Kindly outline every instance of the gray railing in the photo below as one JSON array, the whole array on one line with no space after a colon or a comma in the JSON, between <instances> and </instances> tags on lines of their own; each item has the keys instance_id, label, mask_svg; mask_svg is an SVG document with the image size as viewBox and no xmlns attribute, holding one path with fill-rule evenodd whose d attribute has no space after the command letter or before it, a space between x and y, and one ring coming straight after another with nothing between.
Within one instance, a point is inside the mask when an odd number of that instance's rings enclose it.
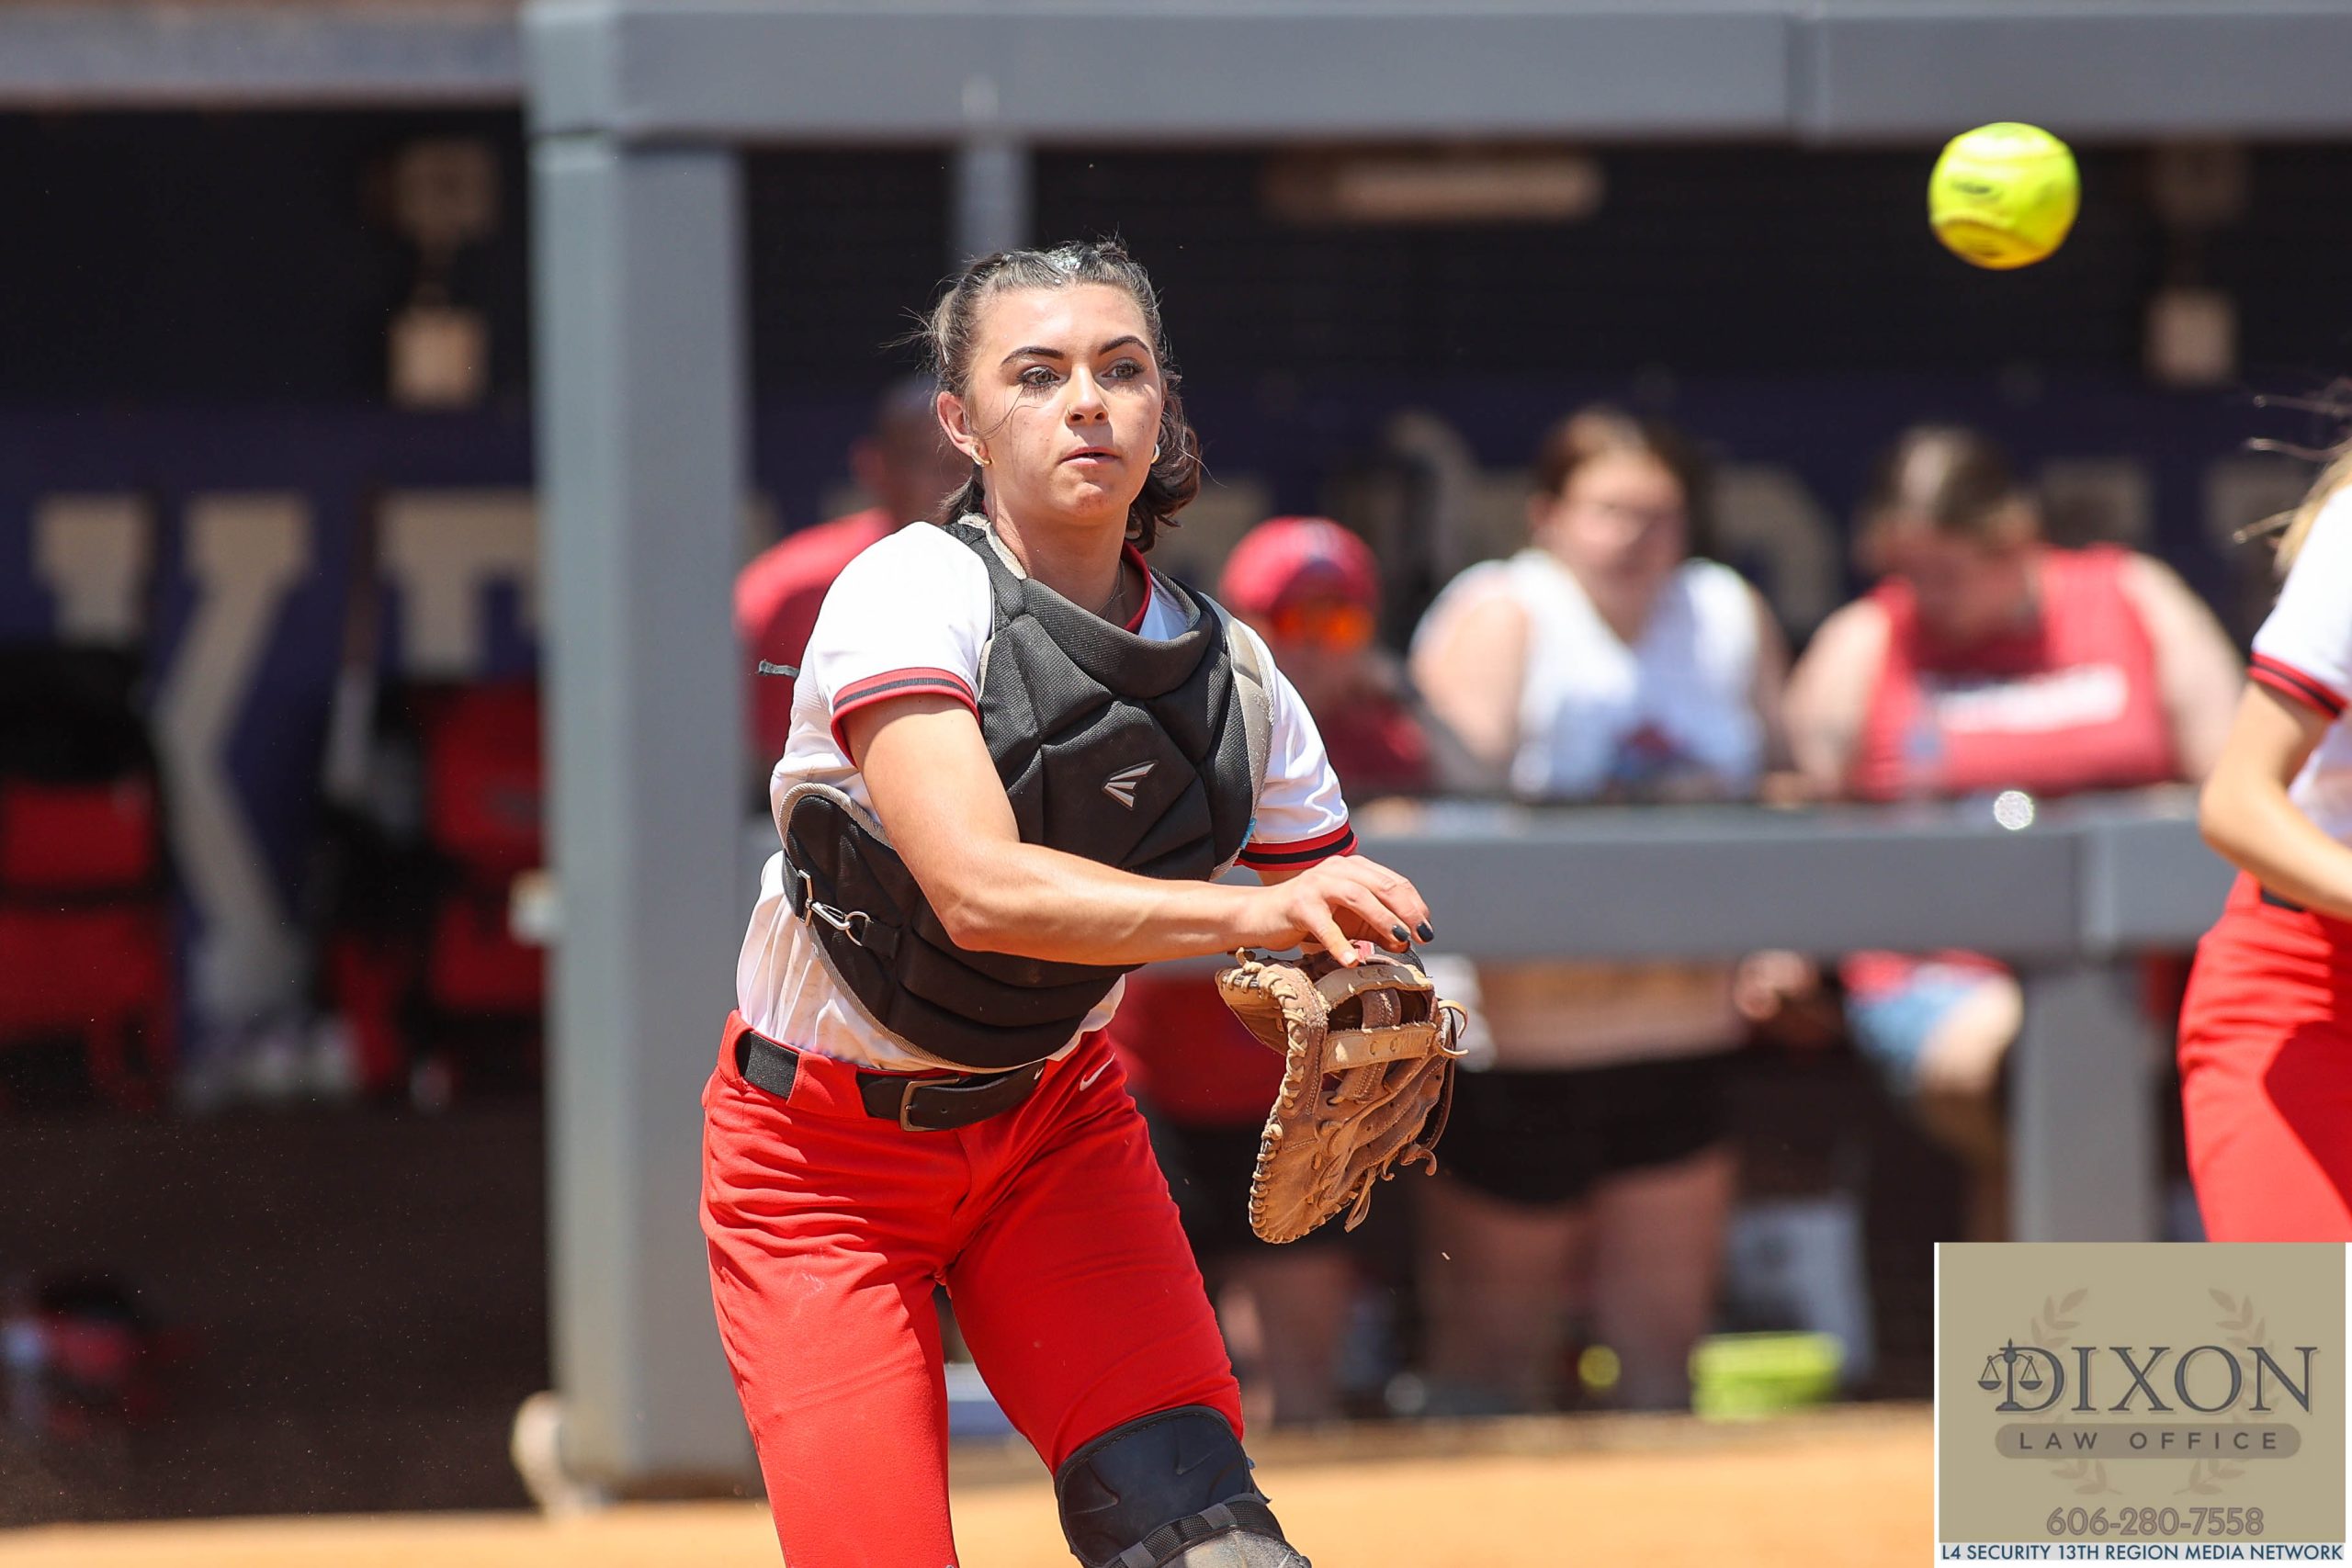
<instances>
[{"instance_id":1,"label":"gray railing","mask_svg":"<svg viewBox=\"0 0 2352 1568\"><path fill-rule=\"evenodd\" d=\"M1373 814L1359 829L1364 852L1412 877L1438 914L1443 949L1486 959L1731 956L1762 948L1791 948L1826 958L1861 949L1976 951L2011 962L2025 983L2027 1021L2012 1072L2013 1232L2019 1240L2148 1240L2158 1233L2156 1142L2149 1075L2167 1044L2141 1006L2137 955L2190 948L2222 907L2230 869L2199 841L2185 790L2035 805L2022 798L1881 808L1681 807L1555 809L1448 802Z\"/></svg>"}]
</instances>

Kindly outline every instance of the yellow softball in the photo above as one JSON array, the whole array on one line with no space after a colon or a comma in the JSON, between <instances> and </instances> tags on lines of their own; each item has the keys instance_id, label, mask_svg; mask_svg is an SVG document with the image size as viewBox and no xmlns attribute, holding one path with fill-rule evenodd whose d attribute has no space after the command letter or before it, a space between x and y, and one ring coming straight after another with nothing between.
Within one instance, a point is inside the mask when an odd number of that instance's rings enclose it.
<instances>
[{"instance_id":1,"label":"yellow softball","mask_svg":"<svg viewBox=\"0 0 2352 1568\"><path fill-rule=\"evenodd\" d=\"M1945 246L1973 265L2002 270L2021 267L2044 259L2062 244L2079 209L2079 176L2071 150L2050 132L2026 123L2000 122L1982 126L1958 136L1946 145L1931 174L1928 197L1929 223Z\"/></svg>"}]
</instances>

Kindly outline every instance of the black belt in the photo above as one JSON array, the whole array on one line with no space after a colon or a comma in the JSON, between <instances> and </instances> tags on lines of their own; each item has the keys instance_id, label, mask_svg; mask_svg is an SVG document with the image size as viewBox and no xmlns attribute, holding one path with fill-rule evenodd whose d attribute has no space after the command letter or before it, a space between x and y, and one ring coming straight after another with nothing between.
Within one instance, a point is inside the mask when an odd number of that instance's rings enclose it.
<instances>
[{"instance_id":1,"label":"black belt","mask_svg":"<svg viewBox=\"0 0 2352 1568\"><path fill-rule=\"evenodd\" d=\"M2308 912L2304 906L2288 899L2265 886L2260 889L2259 899L2263 903L2292 912L2301 913Z\"/></svg>"},{"instance_id":2,"label":"black belt","mask_svg":"<svg viewBox=\"0 0 2352 1568\"><path fill-rule=\"evenodd\" d=\"M865 1113L911 1132L948 1130L971 1124L1020 1105L1035 1089L1046 1064L1043 1060L996 1074L920 1077L906 1075L862 1071L855 1074ZM779 1098L788 1098L797 1076L798 1053L747 1028L739 1032L733 1049L739 1074L748 1082Z\"/></svg>"}]
</instances>

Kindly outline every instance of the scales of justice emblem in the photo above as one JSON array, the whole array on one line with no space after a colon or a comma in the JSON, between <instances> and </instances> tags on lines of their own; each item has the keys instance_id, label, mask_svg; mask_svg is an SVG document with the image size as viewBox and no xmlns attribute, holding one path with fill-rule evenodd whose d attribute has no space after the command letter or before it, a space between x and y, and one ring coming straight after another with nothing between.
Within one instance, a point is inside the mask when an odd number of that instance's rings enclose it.
<instances>
[{"instance_id":1,"label":"scales of justice emblem","mask_svg":"<svg viewBox=\"0 0 2352 1568\"><path fill-rule=\"evenodd\" d=\"M2019 1409L2016 1396L2018 1390L2032 1393L2042 1388L2045 1382L2036 1365L2037 1357L2030 1348L2021 1352L2011 1339L1987 1357L1976 1385L1987 1393L2006 1390L2004 1398L1996 1408L2007 1410ZM2001 1370L1996 1371L1996 1362Z\"/></svg>"}]
</instances>

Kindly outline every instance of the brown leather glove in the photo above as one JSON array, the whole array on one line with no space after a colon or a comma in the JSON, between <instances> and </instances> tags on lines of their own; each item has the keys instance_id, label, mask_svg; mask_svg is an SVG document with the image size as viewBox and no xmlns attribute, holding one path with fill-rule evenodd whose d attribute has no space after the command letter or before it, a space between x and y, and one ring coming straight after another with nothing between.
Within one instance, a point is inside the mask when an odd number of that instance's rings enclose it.
<instances>
[{"instance_id":1,"label":"brown leather glove","mask_svg":"<svg viewBox=\"0 0 2352 1568\"><path fill-rule=\"evenodd\" d=\"M1416 1160L1436 1170L1434 1148L1447 1117L1464 1011L1439 998L1414 957L1376 956L1347 967L1320 953L1289 964L1242 953L1217 978L1221 996L1257 1039L1287 1058L1283 1086L1264 1127L1251 1188L1250 1217L1255 1234L1272 1243L1295 1241L1345 1208L1349 1230L1363 1222L1376 1183Z\"/></svg>"}]
</instances>

